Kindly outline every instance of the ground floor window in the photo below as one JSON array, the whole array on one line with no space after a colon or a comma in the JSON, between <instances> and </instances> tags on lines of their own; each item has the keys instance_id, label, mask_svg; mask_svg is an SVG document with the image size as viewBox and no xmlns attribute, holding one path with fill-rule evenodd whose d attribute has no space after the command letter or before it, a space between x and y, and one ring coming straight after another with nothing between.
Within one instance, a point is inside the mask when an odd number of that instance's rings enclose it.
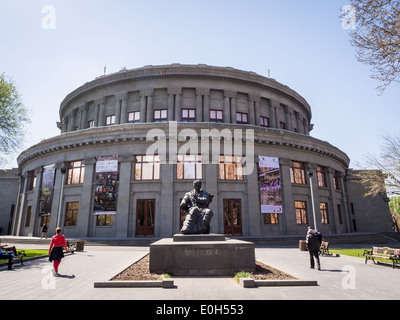
<instances>
[{"instance_id":1,"label":"ground floor window","mask_svg":"<svg viewBox=\"0 0 400 320\"><path fill-rule=\"evenodd\" d=\"M154 237L155 213L155 199L137 199L137 206L136 211L137 209L136 220L136 237Z\"/></svg>"},{"instance_id":2,"label":"ground floor window","mask_svg":"<svg viewBox=\"0 0 400 320\"><path fill-rule=\"evenodd\" d=\"M308 224L307 213L307 209L306 202L304 201L295 201L296 220L297 224Z\"/></svg>"},{"instance_id":3,"label":"ground floor window","mask_svg":"<svg viewBox=\"0 0 400 320\"><path fill-rule=\"evenodd\" d=\"M273 213L268 213L264 214L264 224L279 224L279 214Z\"/></svg>"},{"instance_id":4,"label":"ground floor window","mask_svg":"<svg viewBox=\"0 0 400 320\"><path fill-rule=\"evenodd\" d=\"M79 202L67 202L66 205L65 219L64 226L76 226L77 224L78 212L79 206Z\"/></svg>"},{"instance_id":5,"label":"ground floor window","mask_svg":"<svg viewBox=\"0 0 400 320\"><path fill-rule=\"evenodd\" d=\"M326 203L320 203L321 222L323 224L329 224L328 206L328 204Z\"/></svg>"},{"instance_id":6,"label":"ground floor window","mask_svg":"<svg viewBox=\"0 0 400 320\"><path fill-rule=\"evenodd\" d=\"M32 206L28 206L27 211L25 223L25 227L29 227L30 225L31 216L32 210Z\"/></svg>"},{"instance_id":7,"label":"ground floor window","mask_svg":"<svg viewBox=\"0 0 400 320\"><path fill-rule=\"evenodd\" d=\"M40 225L42 226L46 224L47 225L49 225L50 221L50 215L42 215L40 221Z\"/></svg>"},{"instance_id":8,"label":"ground floor window","mask_svg":"<svg viewBox=\"0 0 400 320\"><path fill-rule=\"evenodd\" d=\"M114 215L99 215L97 216L96 217L96 226L112 226L113 224L113 219Z\"/></svg>"}]
</instances>

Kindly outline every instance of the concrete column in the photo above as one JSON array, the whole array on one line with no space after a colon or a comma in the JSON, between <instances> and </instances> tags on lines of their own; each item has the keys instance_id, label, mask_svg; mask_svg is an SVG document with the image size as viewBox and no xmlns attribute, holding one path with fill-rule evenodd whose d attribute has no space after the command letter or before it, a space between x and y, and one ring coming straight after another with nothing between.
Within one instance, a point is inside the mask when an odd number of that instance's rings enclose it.
<instances>
[{"instance_id":1,"label":"concrete column","mask_svg":"<svg viewBox=\"0 0 400 320\"><path fill-rule=\"evenodd\" d=\"M209 122L210 120L210 109L209 94L205 94L203 100L204 98L203 104L204 102L203 106L204 122Z\"/></svg>"},{"instance_id":2,"label":"concrete column","mask_svg":"<svg viewBox=\"0 0 400 320\"><path fill-rule=\"evenodd\" d=\"M146 121L147 112L146 109L146 96L142 95L141 94L140 107L140 123L145 123Z\"/></svg>"},{"instance_id":3,"label":"concrete column","mask_svg":"<svg viewBox=\"0 0 400 320\"><path fill-rule=\"evenodd\" d=\"M154 110L153 101L153 97L152 95L148 95L147 98L147 112L146 121L149 122L153 122L154 120Z\"/></svg>"},{"instance_id":4,"label":"concrete column","mask_svg":"<svg viewBox=\"0 0 400 320\"><path fill-rule=\"evenodd\" d=\"M100 127L105 125L105 98L102 98L100 102L99 110L98 125Z\"/></svg>"},{"instance_id":5,"label":"concrete column","mask_svg":"<svg viewBox=\"0 0 400 320\"><path fill-rule=\"evenodd\" d=\"M203 122L203 99L202 95L198 94L197 93L196 100L196 122Z\"/></svg>"},{"instance_id":6,"label":"concrete column","mask_svg":"<svg viewBox=\"0 0 400 320\"><path fill-rule=\"evenodd\" d=\"M174 94L169 93L168 96L168 121L174 121Z\"/></svg>"},{"instance_id":7,"label":"concrete column","mask_svg":"<svg viewBox=\"0 0 400 320\"><path fill-rule=\"evenodd\" d=\"M28 180L28 176L27 178L25 172L25 177L24 179L20 178L20 191L19 189L20 195L18 205L19 206L15 209L16 217L14 227L12 234L16 236L20 236L21 234L22 220L26 205L25 200L26 193ZM36 217L37 216L32 217L31 215L31 219L35 219Z\"/></svg>"},{"instance_id":8,"label":"concrete column","mask_svg":"<svg viewBox=\"0 0 400 320\"><path fill-rule=\"evenodd\" d=\"M278 128L279 126L276 121L276 115L275 104L272 100L268 100L269 104L270 116L270 127L273 128Z\"/></svg>"},{"instance_id":9,"label":"concrete column","mask_svg":"<svg viewBox=\"0 0 400 320\"><path fill-rule=\"evenodd\" d=\"M96 162L96 158L90 158L82 161L85 165L85 169L84 178L81 191L81 197L79 203L79 209L76 230L77 228L77 234L83 237L89 236L89 222L93 220L93 204L92 200L94 195L92 188L93 188L94 172Z\"/></svg>"},{"instance_id":10,"label":"concrete column","mask_svg":"<svg viewBox=\"0 0 400 320\"><path fill-rule=\"evenodd\" d=\"M155 221L160 221L160 237L172 237L174 232L173 227L174 226L172 216L173 218L174 202L173 204L174 194L174 175L173 164L161 164L161 205L160 219Z\"/></svg>"},{"instance_id":11,"label":"concrete column","mask_svg":"<svg viewBox=\"0 0 400 320\"><path fill-rule=\"evenodd\" d=\"M298 133L302 133L302 134L304 133L304 129L301 122L299 115L299 113L297 112L295 112L296 123L297 127Z\"/></svg>"},{"instance_id":12,"label":"concrete column","mask_svg":"<svg viewBox=\"0 0 400 320\"><path fill-rule=\"evenodd\" d=\"M237 102L236 97L232 97L231 100L231 123L235 124L237 123L237 119L236 115L237 111Z\"/></svg>"},{"instance_id":13,"label":"concrete column","mask_svg":"<svg viewBox=\"0 0 400 320\"><path fill-rule=\"evenodd\" d=\"M65 177L66 173L62 174L61 171L64 167L64 163L57 163L55 166L55 179L54 183L53 192L51 212L51 216L49 230L55 230L55 228L64 226L65 213L64 196L64 191Z\"/></svg>"},{"instance_id":14,"label":"concrete column","mask_svg":"<svg viewBox=\"0 0 400 320\"><path fill-rule=\"evenodd\" d=\"M181 122L181 94L176 94L175 97L175 121L180 122Z\"/></svg>"},{"instance_id":15,"label":"concrete column","mask_svg":"<svg viewBox=\"0 0 400 320\"><path fill-rule=\"evenodd\" d=\"M309 133L307 120L303 118L303 128L304 134L307 134L308 136Z\"/></svg>"},{"instance_id":16,"label":"concrete column","mask_svg":"<svg viewBox=\"0 0 400 320\"><path fill-rule=\"evenodd\" d=\"M255 106L254 110L256 111L254 111L255 117L255 124L256 126L260 126L260 103L259 101L255 101Z\"/></svg>"},{"instance_id":17,"label":"concrete column","mask_svg":"<svg viewBox=\"0 0 400 320\"><path fill-rule=\"evenodd\" d=\"M120 124L121 122L121 99L120 101L117 97L115 104L115 124Z\"/></svg>"},{"instance_id":18,"label":"concrete column","mask_svg":"<svg viewBox=\"0 0 400 320\"><path fill-rule=\"evenodd\" d=\"M95 100L94 113L94 127L98 127L99 125L99 120L100 106L98 102L96 101Z\"/></svg>"},{"instance_id":19,"label":"concrete column","mask_svg":"<svg viewBox=\"0 0 400 320\"><path fill-rule=\"evenodd\" d=\"M224 105L223 109L224 113L223 115L224 123L231 123L230 103L230 97L225 95L224 100ZM236 115L235 116L236 118Z\"/></svg>"},{"instance_id":20,"label":"concrete column","mask_svg":"<svg viewBox=\"0 0 400 320\"><path fill-rule=\"evenodd\" d=\"M41 188L42 180L42 175L43 169L44 168L40 167L35 170L36 176L36 182L33 197L32 207L31 218L31 224L27 230L28 234L26 235L30 236L33 236L34 232L35 225L38 225L40 220L39 207L39 200Z\"/></svg>"},{"instance_id":21,"label":"concrete column","mask_svg":"<svg viewBox=\"0 0 400 320\"><path fill-rule=\"evenodd\" d=\"M121 156L119 160L120 160L120 170L118 186L117 210L116 221L116 238L126 238L128 235L128 228L129 224L128 222L129 218L130 206L130 192L132 168L132 163L134 160L134 156Z\"/></svg>"},{"instance_id":22,"label":"concrete column","mask_svg":"<svg viewBox=\"0 0 400 320\"><path fill-rule=\"evenodd\" d=\"M80 129L86 129L88 126L88 109L89 107L87 102L83 107L82 109L82 113L80 125Z\"/></svg>"},{"instance_id":23,"label":"concrete column","mask_svg":"<svg viewBox=\"0 0 400 320\"><path fill-rule=\"evenodd\" d=\"M337 233L336 217L337 207L336 191L333 184L333 178L335 171L333 168L327 168L326 173L327 185L329 189L329 195L330 195L328 211L330 228L332 233Z\"/></svg>"},{"instance_id":24,"label":"concrete column","mask_svg":"<svg viewBox=\"0 0 400 320\"><path fill-rule=\"evenodd\" d=\"M293 131L292 127L291 118L290 116L289 107L285 105L283 106L284 108L285 116L286 130L291 131Z\"/></svg>"},{"instance_id":25,"label":"concrete column","mask_svg":"<svg viewBox=\"0 0 400 320\"><path fill-rule=\"evenodd\" d=\"M254 125L255 125L255 121L254 106L255 102L253 100L249 100L248 105L248 123Z\"/></svg>"},{"instance_id":26,"label":"concrete column","mask_svg":"<svg viewBox=\"0 0 400 320\"><path fill-rule=\"evenodd\" d=\"M261 236L261 226L263 223L263 216L261 213L260 196L259 189L258 174L258 170L255 168L251 174L247 176L247 203L248 221L246 222L249 226L250 234L248 235L256 237ZM257 163L256 159L253 160Z\"/></svg>"},{"instance_id":27,"label":"concrete column","mask_svg":"<svg viewBox=\"0 0 400 320\"><path fill-rule=\"evenodd\" d=\"M62 120L62 128L61 133L64 133L68 131L69 116L68 118L68 116L64 116Z\"/></svg>"},{"instance_id":28,"label":"concrete column","mask_svg":"<svg viewBox=\"0 0 400 320\"><path fill-rule=\"evenodd\" d=\"M128 93L126 92L127 93L123 93L120 98L121 98L121 114L120 123L123 124L128 122L127 112L128 104Z\"/></svg>"},{"instance_id":29,"label":"concrete column","mask_svg":"<svg viewBox=\"0 0 400 320\"><path fill-rule=\"evenodd\" d=\"M203 169L205 168L204 172L203 181L205 181L202 186L202 190L203 189L210 193L214 195L213 200L209 207L213 211L214 215L211 221L210 227L211 229L210 233L217 233L224 234L224 223L223 210L220 211L219 208L223 206L220 202L220 198L218 192L218 164L212 164L210 159L210 164L204 165Z\"/></svg>"},{"instance_id":30,"label":"concrete column","mask_svg":"<svg viewBox=\"0 0 400 320\"><path fill-rule=\"evenodd\" d=\"M280 159L280 166L282 189L282 195L283 213L279 217L280 232L284 235L289 233L289 227L297 225L296 219L295 206L292 187L290 176L290 169L292 162L286 159Z\"/></svg>"},{"instance_id":31,"label":"concrete column","mask_svg":"<svg viewBox=\"0 0 400 320\"><path fill-rule=\"evenodd\" d=\"M70 113L69 117L68 128L68 132L71 132L75 130L75 121L77 109L75 109Z\"/></svg>"}]
</instances>

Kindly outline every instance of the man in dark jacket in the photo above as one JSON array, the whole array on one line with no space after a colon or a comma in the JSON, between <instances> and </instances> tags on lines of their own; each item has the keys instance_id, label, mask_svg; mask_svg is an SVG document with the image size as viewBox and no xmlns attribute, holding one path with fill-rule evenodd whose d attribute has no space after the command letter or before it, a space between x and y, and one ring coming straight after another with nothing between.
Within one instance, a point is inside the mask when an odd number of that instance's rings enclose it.
<instances>
[{"instance_id":1,"label":"man in dark jacket","mask_svg":"<svg viewBox=\"0 0 400 320\"><path fill-rule=\"evenodd\" d=\"M317 261L317 264L318 270L321 270L320 262L319 257L320 246L321 244L318 237L317 233L312 229L310 228L307 233L306 240L310 257L310 269L314 269L315 264L314 260L314 256Z\"/></svg>"}]
</instances>

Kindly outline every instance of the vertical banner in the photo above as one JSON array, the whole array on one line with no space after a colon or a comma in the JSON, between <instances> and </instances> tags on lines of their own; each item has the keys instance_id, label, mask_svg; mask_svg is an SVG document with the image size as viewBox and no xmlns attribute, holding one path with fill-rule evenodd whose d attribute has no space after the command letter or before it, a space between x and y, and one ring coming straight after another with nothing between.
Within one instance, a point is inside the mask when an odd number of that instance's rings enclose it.
<instances>
[{"instance_id":1,"label":"vertical banner","mask_svg":"<svg viewBox=\"0 0 400 320\"><path fill-rule=\"evenodd\" d=\"M259 156L259 168L258 172L259 176L260 194L261 209L261 213L282 213L282 203L281 186L280 171L279 162L279 158Z\"/></svg>"},{"instance_id":2,"label":"vertical banner","mask_svg":"<svg viewBox=\"0 0 400 320\"><path fill-rule=\"evenodd\" d=\"M40 215L45 216L49 216L51 213L52 202L55 177L55 164L43 167L41 186L40 197L39 211Z\"/></svg>"},{"instance_id":3,"label":"vertical banner","mask_svg":"<svg viewBox=\"0 0 400 320\"><path fill-rule=\"evenodd\" d=\"M118 162L117 157L98 157L96 165L95 186L94 213L94 215L115 215L116 213L117 192L118 172Z\"/></svg>"}]
</instances>

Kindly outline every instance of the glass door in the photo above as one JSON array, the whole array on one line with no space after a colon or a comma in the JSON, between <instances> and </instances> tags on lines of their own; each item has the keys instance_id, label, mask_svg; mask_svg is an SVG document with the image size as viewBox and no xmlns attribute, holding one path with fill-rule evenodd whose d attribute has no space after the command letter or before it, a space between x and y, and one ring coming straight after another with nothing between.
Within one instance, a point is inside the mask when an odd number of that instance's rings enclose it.
<instances>
[{"instance_id":1,"label":"glass door","mask_svg":"<svg viewBox=\"0 0 400 320\"><path fill-rule=\"evenodd\" d=\"M137 207L136 230L136 237L154 237L154 231L155 209L155 199L147 200L137 199Z\"/></svg>"},{"instance_id":2,"label":"glass door","mask_svg":"<svg viewBox=\"0 0 400 320\"><path fill-rule=\"evenodd\" d=\"M223 199L224 222L224 231L225 235L230 236L241 236L242 234L241 208L241 199Z\"/></svg>"}]
</instances>

